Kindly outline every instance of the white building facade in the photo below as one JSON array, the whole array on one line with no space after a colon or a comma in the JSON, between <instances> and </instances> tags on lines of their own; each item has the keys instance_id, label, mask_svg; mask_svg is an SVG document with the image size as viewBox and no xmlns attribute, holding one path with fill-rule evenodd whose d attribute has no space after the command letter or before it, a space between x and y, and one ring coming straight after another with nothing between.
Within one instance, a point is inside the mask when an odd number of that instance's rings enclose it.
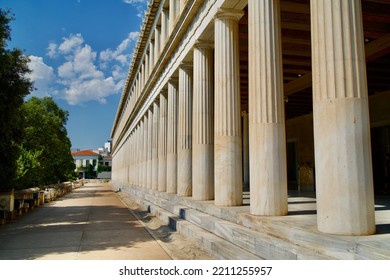
<instances>
[{"instance_id":1,"label":"white building facade","mask_svg":"<svg viewBox=\"0 0 390 280\"><path fill-rule=\"evenodd\" d=\"M374 126L390 126L390 115L382 107L389 99L388 85L381 80L377 86L368 82L366 66L388 57L389 34L378 25L364 26L364 15L375 8L374 1L337 0L151 0L112 129L113 149L113 184L129 187L135 186L201 201L210 200L218 207L235 207L243 205L243 192L249 189L250 197L249 214L254 216L288 216L288 197L289 183L298 173L298 164L309 162L315 170L315 180L309 190L316 192L317 206L317 227L320 232L347 235L368 235L376 233L370 129ZM369 106L384 112L372 115L370 122ZM289 143L296 143L291 152ZM291 107L299 99L298 105Z\"/></svg>"}]
</instances>

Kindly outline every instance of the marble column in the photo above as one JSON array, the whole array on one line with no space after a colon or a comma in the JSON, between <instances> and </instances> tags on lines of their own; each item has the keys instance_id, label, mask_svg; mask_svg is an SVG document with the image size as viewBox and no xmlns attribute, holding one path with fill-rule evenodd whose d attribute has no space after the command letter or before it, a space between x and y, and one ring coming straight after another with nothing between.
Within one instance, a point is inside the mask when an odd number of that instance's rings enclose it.
<instances>
[{"instance_id":1,"label":"marble column","mask_svg":"<svg viewBox=\"0 0 390 280\"><path fill-rule=\"evenodd\" d=\"M167 9L163 8L161 14L161 26L160 45L160 51L162 51L163 50L167 39L169 35L169 9Z\"/></svg>"},{"instance_id":2,"label":"marble column","mask_svg":"<svg viewBox=\"0 0 390 280\"><path fill-rule=\"evenodd\" d=\"M155 53L154 47L155 49L155 44L154 40L151 40L149 46L149 76L150 76L153 70L155 63L154 55Z\"/></svg>"},{"instance_id":3,"label":"marble column","mask_svg":"<svg viewBox=\"0 0 390 280\"><path fill-rule=\"evenodd\" d=\"M184 9L185 5L187 1L188 0L180 0L180 14Z\"/></svg>"},{"instance_id":4,"label":"marble column","mask_svg":"<svg viewBox=\"0 0 390 280\"><path fill-rule=\"evenodd\" d=\"M139 167L139 150L140 152L139 146L140 142L139 141L139 124L138 124L135 129L135 134L134 147L135 151L134 162L134 181L135 179L134 185L140 186L139 185L139 172L140 174Z\"/></svg>"},{"instance_id":5,"label":"marble column","mask_svg":"<svg viewBox=\"0 0 390 280\"><path fill-rule=\"evenodd\" d=\"M169 3L169 34L171 34L174 28L177 18L179 14L180 3L179 1L181 0L170 0Z\"/></svg>"},{"instance_id":6,"label":"marble column","mask_svg":"<svg viewBox=\"0 0 390 280\"><path fill-rule=\"evenodd\" d=\"M159 123L158 148L158 159L159 163L158 170L159 168L158 175L158 190L162 192L167 192L167 122L167 113L168 109L167 98L167 94L164 90L160 94L160 119Z\"/></svg>"},{"instance_id":7,"label":"marble column","mask_svg":"<svg viewBox=\"0 0 390 280\"><path fill-rule=\"evenodd\" d=\"M155 31L155 36L154 53L154 64L156 64L159 58L161 45L160 39L161 41L161 26L156 26Z\"/></svg>"},{"instance_id":8,"label":"marble column","mask_svg":"<svg viewBox=\"0 0 390 280\"><path fill-rule=\"evenodd\" d=\"M141 80L140 89L140 93L141 95L145 84L145 60L142 64L141 69Z\"/></svg>"},{"instance_id":9,"label":"marble column","mask_svg":"<svg viewBox=\"0 0 390 280\"><path fill-rule=\"evenodd\" d=\"M153 107L153 125L152 146L152 189L157 190L158 190L158 175L159 171L158 166L159 168L158 153L158 146L159 138L158 140L159 128L159 121L160 117L159 108L159 101L158 99L154 102Z\"/></svg>"},{"instance_id":10,"label":"marble column","mask_svg":"<svg viewBox=\"0 0 390 280\"><path fill-rule=\"evenodd\" d=\"M177 192L177 103L178 98L177 93L178 88L177 83L177 79L170 79L168 83L168 106L167 143L167 193L176 194Z\"/></svg>"},{"instance_id":11,"label":"marble column","mask_svg":"<svg viewBox=\"0 0 390 280\"><path fill-rule=\"evenodd\" d=\"M143 172L143 180L142 185L143 187L147 187L147 172L148 166L147 161L148 155L147 150L148 152L148 125L149 123L148 118L148 114L147 112L144 116L143 127L143 166L142 170L143 168L142 174Z\"/></svg>"},{"instance_id":12,"label":"marble column","mask_svg":"<svg viewBox=\"0 0 390 280\"><path fill-rule=\"evenodd\" d=\"M152 148L153 128L153 109L152 105L149 109L148 114L148 129L147 148L147 188L152 188Z\"/></svg>"},{"instance_id":13,"label":"marble column","mask_svg":"<svg viewBox=\"0 0 390 280\"><path fill-rule=\"evenodd\" d=\"M145 70L144 77L144 86L145 86L148 80L150 72L150 56L148 52L145 56L145 67L144 72Z\"/></svg>"},{"instance_id":14,"label":"marble column","mask_svg":"<svg viewBox=\"0 0 390 280\"><path fill-rule=\"evenodd\" d=\"M243 111L241 115L242 117L242 123L243 127L242 129L243 133L242 138L243 136L243 178L244 190L249 190L249 173L250 175L249 168L249 119L247 111Z\"/></svg>"},{"instance_id":15,"label":"marble column","mask_svg":"<svg viewBox=\"0 0 390 280\"><path fill-rule=\"evenodd\" d=\"M210 200L214 199L214 71L213 42L196 42L194 50L194 68L193 77L194 81L193 106L193 140L192 177L192 185L193 187L192 196L194 200Z\"/></svg>"},{"instance_id":16,"label":"marble column","mask_svg":"<svg viewBox=\"0 0 390 280\"><path fill-rule=\"evenodd\" d=\"M178 196L192 196L192 111L193 97L192 68L192 64L181 64L179 68L179 79L178 102L178 139L177 143L178 145L177 149L178 161L178 175L177 192Z\"/></svg>"},{"instance_id":17,"label":"marble column","mask_svg":"<svg viewBox=\"0 0 390 280\"><path fill-rule=\"evenodd\" d=\"M375 219L369 118L367 85L362 18L361 2L352 0L319 0L311 2L312 52L313 94L313 112L315 151L317 202L317 221L319 230L326 233L348 235L365 235L375 233Z\"/></svg>"},{"instance_id":18,"label":"marble column","mask_svg":"<svg viewBox=\"0 0 390 280\"><path fill-rule=\"evenodd\" d=\"M250 0L248 5L249 16L248 21L249 43L249 129L250 169L250 213L256 215L286 215L288 211L287 188L286 147L284 111L283 84L280 19L279 0L264 0L260 1Z\"/></svg>"},{"instance_id":19,"label":"marble column","mask_svg":"<svg viewBox=\"0 0 390 280\"><path fill-rule=\"evenodd\" d=\"M242 147L240 105L239 47L238 36L238 21L244 13L243 11L220 9L217 13L215 20L215 139L214 137L215 145L215 171L215 204L219 206L231 206L242 205Z\"/></svg>"}]
</instances>

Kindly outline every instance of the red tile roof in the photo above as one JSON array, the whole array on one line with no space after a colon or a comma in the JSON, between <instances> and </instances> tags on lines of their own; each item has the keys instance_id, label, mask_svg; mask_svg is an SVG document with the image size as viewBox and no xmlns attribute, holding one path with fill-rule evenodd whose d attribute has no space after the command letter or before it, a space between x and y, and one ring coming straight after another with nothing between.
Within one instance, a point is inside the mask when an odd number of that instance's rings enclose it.
<instances>
[{"instance_id":1,"label":"red tile roof","mask_svg":"<svg viewBox=\"0 0 390 280\"><path fill-rule=\"evenodd\" d=\"M70 154L77 156L93 156L97 155L96 156L100 154L96 153L91 150L84 150L80 151L73 152Z\"/></svg>"}]
</instances>

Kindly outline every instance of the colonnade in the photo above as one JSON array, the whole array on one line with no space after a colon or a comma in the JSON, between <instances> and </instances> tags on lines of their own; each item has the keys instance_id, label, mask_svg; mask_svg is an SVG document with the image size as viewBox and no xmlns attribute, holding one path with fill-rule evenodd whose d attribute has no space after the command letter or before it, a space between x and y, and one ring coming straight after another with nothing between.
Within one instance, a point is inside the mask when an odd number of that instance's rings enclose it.
<instances>
[{"instance_id":1,"label":"colonnade","mask_svg":"<svg viewBox=\"0 0 390 280\"><path fill-rule=\"evenodd\" d=\"M250 213L254 215L279 216L288 214L285 128L280 13L280 0L248 0L249 54L249 111L243 115L249 119L249 126L243 129L241 123L240 92L239 34L238 23L245 11L218 7L213 18L214 40L196 39L193 44L191 61L182 61L163 87L155 96L126 137L117 144L113 164L113 180L199 200L213 200L216 206L242 206L243 182L248 179L250 184ZM360 1L351 0L311 0L312 39L313 111L314 117L318 227L320 231L337 234L361 235L375 233L375 227L366 79L361 9ZM121 115L124 120L132 111L164 46L165 42L174 28L177 19L189 1L169 0L169 7L163 6L144 60L138 67L139 71L134 78L129 97L129 108L123 107ZM249 154L243 154L242 132L249 135ZM243 159L250 164L243 172Z\"/></svg>"}]
</instances>

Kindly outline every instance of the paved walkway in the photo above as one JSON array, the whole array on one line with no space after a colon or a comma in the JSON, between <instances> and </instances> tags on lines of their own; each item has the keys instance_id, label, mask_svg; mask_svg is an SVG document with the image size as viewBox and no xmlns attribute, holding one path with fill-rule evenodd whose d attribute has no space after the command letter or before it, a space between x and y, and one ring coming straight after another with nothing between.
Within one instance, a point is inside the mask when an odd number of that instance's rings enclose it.
<instances>
[{"instance_id":1,"label":"paved walkway","mask_svg":"<svg viewBox=\"0 0 390 280\"><path fill-rule=\"evenodd\" d=\"M119 199L108 184L90 183L55 201L44 205L19 218L12 223L0 226L0 259L5 260L38 259L44 259L79 260L83 259L94 260L119 260L158 260L171 259L163 249Z\"/></svg>"}]
</instances>

